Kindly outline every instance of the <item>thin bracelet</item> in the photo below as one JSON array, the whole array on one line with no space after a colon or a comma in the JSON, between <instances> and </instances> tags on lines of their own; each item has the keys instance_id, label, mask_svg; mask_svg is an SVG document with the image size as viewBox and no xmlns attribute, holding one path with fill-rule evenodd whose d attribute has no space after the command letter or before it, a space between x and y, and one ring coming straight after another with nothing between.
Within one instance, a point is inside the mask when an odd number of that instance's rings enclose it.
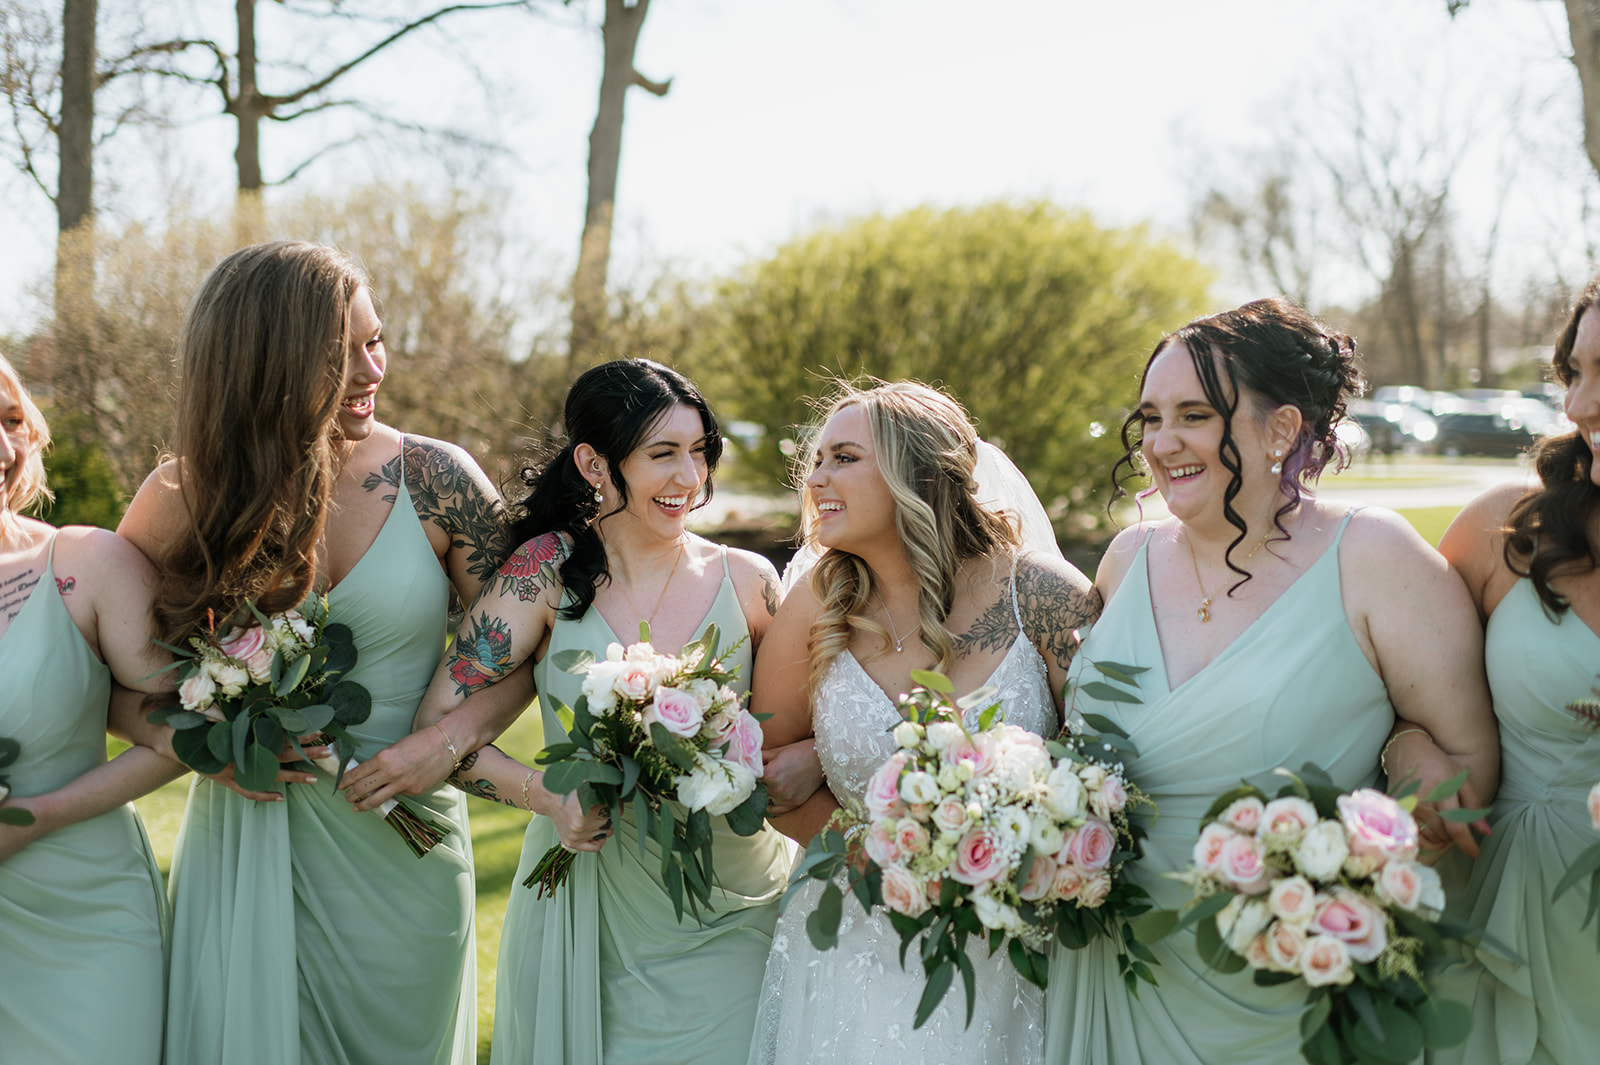
<instances>
[{"instance_id":1,"label":"thin bracelet","mask_svg":"<svg viewBox=\"0 0 1600 1065\"><path fill-rule=\"evenodd\" d=\"M521 785L521 792L522 808L531 812L531 806L528 794L528 788L537 770L530 770Z\"/></svg>"},{"instance_id":2,"label":"thin bracelet","mask_svg":"<svg viewBox=\"0 0 1600 1065\"><path fill-rule=\"evenodd\" d=\"M446 730L444 730L441 723L436 721L433 725L439 732L444 739L456 769L460 768L461 758L457 749Z\"/></svg>"},{"instance_id":3,"label":"thin bracelet","mask_svg":"<svg viewBox=\"0 0 1600 1065\"><path fill-rule=\"evenodd\" d=\"M1425 729L1418 727L1401 730L1390 738L1383 748L1380 754L1380 767L1386 777L1389 775L1386 760L1390 749L1399 738L1410 733L1418 733L1432 737Z\"/></svg>"}]
</instances>

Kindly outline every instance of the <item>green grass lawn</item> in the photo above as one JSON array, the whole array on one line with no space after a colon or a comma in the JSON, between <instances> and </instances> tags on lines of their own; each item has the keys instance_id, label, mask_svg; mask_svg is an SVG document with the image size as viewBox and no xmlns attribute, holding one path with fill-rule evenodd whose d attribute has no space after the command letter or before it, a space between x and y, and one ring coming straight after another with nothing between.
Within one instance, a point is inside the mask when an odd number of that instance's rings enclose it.
<instances>
[{"instance_id":1,"label":"green grass lawn","mask_svg":"<svg viewBox=\"0 0 1600 1065\"><path fill-rule=\"evenodd\" d=\"M476 874L477 896L476 925L477 948L478 1062L488 1062L493 1009L496 965L504 913L511 890L529 815L523 811L468 796ZM168 872L190 779L186 776L135 802L144 820L163 873ZM531 707L496 743L519 760L530 761L543 744L537 707Z\"/></svg>"},{"instance_id":2,"label":"green grass lawn","mask_svg":"<svg viewBox=\"0 0 1600 1065\"><path fill-rule=\"evenodd\" d=\"M1449 524L1462 508L1450 506L1435 507L1417 508L1399 511L1428 542L1436 547Z\"/></svg>"}]
</instances>

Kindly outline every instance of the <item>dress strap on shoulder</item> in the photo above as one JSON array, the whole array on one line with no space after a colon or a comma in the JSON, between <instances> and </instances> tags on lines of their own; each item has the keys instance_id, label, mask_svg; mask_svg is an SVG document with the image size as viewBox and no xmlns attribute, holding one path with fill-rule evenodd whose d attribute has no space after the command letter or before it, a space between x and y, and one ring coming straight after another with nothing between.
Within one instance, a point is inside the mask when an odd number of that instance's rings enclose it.
<instances>
[{"instance_id":1,"label":"dress strap on shoulder","mask_svg":"<svg viewBox=\"0 0 1600 1065\"><path fill-rule=\"evenodd\" d=\"M724 579L731 579L731 573L728 560L728 548L726 544L718 544L724 573Z\"/></svg>"},{"instance_id":2,"label":"dress strap on shoulder","mask_svg":"<svg viewBox=\"0 0 1600 1065\"><path fill-rule=\"evenodd\" d=\"M51 532L47 552L46 566L47 570L53 577L53 561L54 549L60 534L59 528Z\"/></svg>"},{"instance_id":3,"label":"dress strap on shoulder","mask_svg":"<svg viewBox=\"0 0 1600 1065\"><path fill-rule=\"evenodd\" d=\"M1353 517L1362 507L1358 505L1350 505L1347 509L1336 532L1334 540L1335 546L1339 543L1350 521Z\"/></svg>"},{"instance_id":4,"label":"dress strap on shoulder","mask_svg":"<svg viewBox=\"0 0 1600 1065\"><path fill-rule=\"evenodd\" d=\"M405 433L400 433L400 439L398 469L398 476L399 486L404 487L406 482L405 479L405 458L408 438Z\"/></svg>"}]
</instances>

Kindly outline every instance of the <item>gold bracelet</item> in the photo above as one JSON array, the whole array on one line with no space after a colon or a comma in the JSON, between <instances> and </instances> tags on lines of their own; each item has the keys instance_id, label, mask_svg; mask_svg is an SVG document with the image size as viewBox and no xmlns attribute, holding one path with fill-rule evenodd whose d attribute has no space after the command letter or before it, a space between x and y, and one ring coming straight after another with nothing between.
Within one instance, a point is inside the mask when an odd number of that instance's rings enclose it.
<instances>
[{"instance_id":1,"label":"gold bracelet","mask_svg":"<svg viewBox=\"0 0 1600 1065\"><path fill-rule=\"evenodd\" d=\"M457 749L447 732L443 728L441 722L434 722L433 727L437 729L443 738L450 753L455 769L460 769L461 758Z\"/></svg>"},{"instance_id":2,"label":"gold bracelet","mask_svg":"<svg viewBox=\"0 0 1600 1065\"><path fill-rule=\"evenodd\" d=\"M521 786L521 801L522 808L531 812L531 806L528 794L528 787L537 771L530 769Z\"/></svg>"},{"instance_id":3,"label":"gold bracelet","mask_svg":"<svg viewBox=\"0 0 1600 1065\"><path fill-rule=\"evenodd\" d=\"M1402 729L1389 739L1380 753L1380 767L1386 778L1390 775L1386 761L1390 748L1403 736L1412 733L1418 733L1428 736L1432 736L1425 729L1418 727Z\"/></svg>"}]
</instances>

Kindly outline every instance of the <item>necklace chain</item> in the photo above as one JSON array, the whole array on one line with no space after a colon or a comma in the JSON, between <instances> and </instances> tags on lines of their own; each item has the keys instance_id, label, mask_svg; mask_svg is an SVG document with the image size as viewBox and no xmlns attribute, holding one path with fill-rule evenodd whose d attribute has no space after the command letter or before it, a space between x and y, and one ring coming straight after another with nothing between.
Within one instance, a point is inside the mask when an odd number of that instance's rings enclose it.
<instances>
[{"instance_id":1,"label":"necklace chain","mask_svg":"<svg viewBox=\"0 0 1600 1065\"><path fill-rule=\"evenodd\" d=\"M1210 622L1210 606L1217 592L1207 594L1202 581L1192 540L1186 528L1184 530L1184 539L1189 551L1197 585L1204 598L1196 610L1196 615L1202 623ZM1270 527L1245 558L1240 565L1248 564L1266 543L1272 531Z\"/></svg>"},{"instance_id":2,"label":"necklace chain","mask_svg":"<svg viewBox=\"0 0 1600 1065\"><path fill-rule=\"evenodd\" d=\"M922 627L920 622L906 633L905 637L901 637L895 628L891 614L881 596L879 595L880 608L884 615L893 636L896 654L902 652L904 641L917 633Z\"/></svg>"},{"instance_id":3,"label":"necklace chain","mask_svg":"<svg viewBox=\"0 0 1600 1065\"><path fill-rule=\"evenodd\" d=\"M666 593L677 571L684 554L684 544L680 538L674 563L650 614L646 617L634 603L628 593L625 585L621 580L617 580L617 587L632 610L644 621L647 626L653 626L653 620L663 601Z\"/></svg>"}]
</instances>

